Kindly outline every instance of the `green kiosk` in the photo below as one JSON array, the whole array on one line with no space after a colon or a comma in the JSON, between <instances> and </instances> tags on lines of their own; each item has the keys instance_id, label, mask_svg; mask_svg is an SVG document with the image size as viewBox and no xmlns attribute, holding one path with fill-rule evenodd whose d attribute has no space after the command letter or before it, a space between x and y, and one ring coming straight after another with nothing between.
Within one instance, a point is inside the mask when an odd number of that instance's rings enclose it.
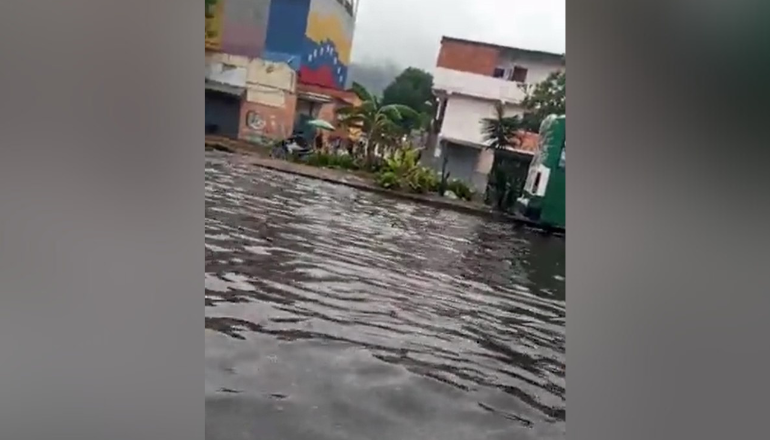
<instances>
[{"instance_id":1,"label":"green kiosk","mask_svg":"<svg viewBox=\"0 0 770 440\"><path fill-rule=\"evenodd\" d=\"M517 213L529 219L550 227L565 228L566 224L566 169L565 164L566 128L566 115L551 115L543 121L540 130L540 143L539 150L531 163L527 180L525 184L522 197L517 200L515 209Z\"/></svg>"}]
</instances>

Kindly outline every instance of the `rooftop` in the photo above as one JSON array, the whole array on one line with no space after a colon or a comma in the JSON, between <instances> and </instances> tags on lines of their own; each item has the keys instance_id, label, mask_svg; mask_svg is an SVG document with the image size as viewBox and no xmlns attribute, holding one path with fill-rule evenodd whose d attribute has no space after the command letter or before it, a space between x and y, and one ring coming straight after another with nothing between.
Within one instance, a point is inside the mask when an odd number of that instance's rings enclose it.
<instances>
[{"instance_id":1,"label":"rooftop","mask_svg":"<svg viewBox=\"0 0 770 440\"><path fill-rule=\"evenodd\" d=\"M445 42L455 42L475 45L511 51L516 51L525 54L552 59L565 60L565 54L559 54L550 52L533 50L509 46L505 46L496 44L477 41L445 36L442 39L442 44Z\"/></svg>"}]
</instances>

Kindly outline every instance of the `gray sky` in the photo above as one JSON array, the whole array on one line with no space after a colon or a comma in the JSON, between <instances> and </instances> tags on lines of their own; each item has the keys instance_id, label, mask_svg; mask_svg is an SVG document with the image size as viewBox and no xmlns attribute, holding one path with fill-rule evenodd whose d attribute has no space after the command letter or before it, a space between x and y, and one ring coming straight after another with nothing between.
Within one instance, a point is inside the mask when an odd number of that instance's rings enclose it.
<instances>
[{"instance_id":1,"label":"gray sky","mask_svg":"<svg viewBox=\"0 0 770 440\"><path fill-rule=\"evenodd\" d=\"M535 50L564 53L566 29L565 0L360 0L361 4L357 21L352 54L353 62L382 63L391 61L403 66L412 66L428 69L435 67L440 41L443 35Z\"/></svg>"}]
</instances>

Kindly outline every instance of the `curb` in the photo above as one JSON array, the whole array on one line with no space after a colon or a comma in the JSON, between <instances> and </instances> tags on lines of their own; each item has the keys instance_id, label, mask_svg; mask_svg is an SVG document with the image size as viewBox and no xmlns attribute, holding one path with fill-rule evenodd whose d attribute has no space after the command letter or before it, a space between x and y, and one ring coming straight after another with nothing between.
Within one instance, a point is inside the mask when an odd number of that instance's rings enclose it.
<instances>
[{"instance_id":1,"label":"curb","mask_svg":"<svg viewBox=\"0 0 770 440\"><path fill-rule=\"evenodd\" d=\"M384 196L401 199L432 206L437 208L448 209L467 214L498 220L505 220L550 234L561 236L565 235L564 229L546 226L525 218L509 214L497 212L490 209L456 203L450 201L414 194L385 189L363 181L358 182L336 177L326 176L316 171L320 170L324 171L328 169L311 168L312 171L305 171L299 168L304 165L289 163L270 163L265 160L273 161L275 159L266 159L258 156L252 152L216 141L206 141L206 146L216 150L241 155L251 165L276 171L349 187L364 191L380 194Z\"/></svg>"}]
</instances>

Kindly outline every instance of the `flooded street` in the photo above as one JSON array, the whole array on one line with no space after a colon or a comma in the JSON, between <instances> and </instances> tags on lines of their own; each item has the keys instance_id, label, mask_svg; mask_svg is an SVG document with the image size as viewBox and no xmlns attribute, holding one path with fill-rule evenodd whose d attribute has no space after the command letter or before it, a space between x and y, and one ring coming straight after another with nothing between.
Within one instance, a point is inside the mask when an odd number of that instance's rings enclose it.
<instances>
[{"instance_id":1,"label":"flooded street","mask_svg":"<svg viewBox=\"0 0 770 440\"><path fill-rule=\"evenodd\" d=\"M205 390L207 439L304 440L347 439L355 440L566 439L564 240L467 215L410 203L327 183L251 167L226 154L206 152Z\"/></svg>"}]
</instances>

